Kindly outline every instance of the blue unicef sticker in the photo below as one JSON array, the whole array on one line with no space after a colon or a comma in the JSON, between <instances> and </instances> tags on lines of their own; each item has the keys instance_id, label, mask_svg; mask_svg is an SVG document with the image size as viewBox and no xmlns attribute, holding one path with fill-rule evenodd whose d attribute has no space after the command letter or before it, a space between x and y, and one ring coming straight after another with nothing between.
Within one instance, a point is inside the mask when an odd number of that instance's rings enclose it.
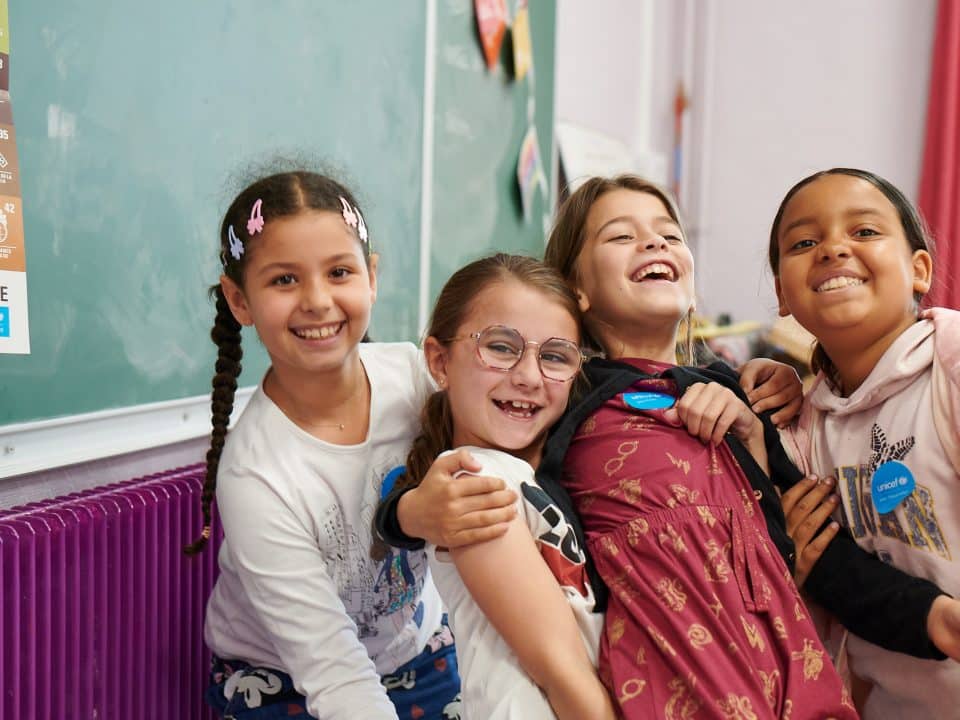
<instances>
[{"instance_id":1,"label":"blue unicef sticker","mask_svg":"<svg viewBox=\"0 0 960 720\"><path fill-rule=\"evenodd\" d=\"M888 461L879 466L873 474L871 486L871 493L873 502L880 515L891 511L908 496L912 493L915 487L915 480L909 468L902 463L895 461Z\"/></svg>"},{"instance_id":2,"label":"blue unicef sticker","mask_svg":"<svg viewBox=\"0 0 960 720\"><path fill-rule=\"evenodd\" d=\"M398 478L405 473L405 466L397 466L388 472L383 481L381 487L380 498L381 500L387 497L393 489Z\"/></svg>"},{"instance_id":3,"label":"blue unicef sticker","mask_svg":"<svg viewBox=\"0 0 960 720\"><path fill-rule=\"evenodd\" d=\"M646 410L667 409L673 407L676 401L675 397L667 394L655 392L634 392L623 394L623 400L626 405L632 408L642 410Z\"/></svg>"}]
</instances>

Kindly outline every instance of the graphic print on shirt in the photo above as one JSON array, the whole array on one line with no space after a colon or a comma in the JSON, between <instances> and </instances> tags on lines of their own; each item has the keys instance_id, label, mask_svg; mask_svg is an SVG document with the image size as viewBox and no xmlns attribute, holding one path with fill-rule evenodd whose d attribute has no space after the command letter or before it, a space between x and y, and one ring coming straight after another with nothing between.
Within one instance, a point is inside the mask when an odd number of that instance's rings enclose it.
<instances>
[{"instance_id":1,"label":"graphic print on shirt","mask_svg":"<svg viewBox=\"0 0 960 720\"><path fill-rule=\"evenodd\" d=\"M379 632L377 626L384 616L414 605L420 596L427 571L427 560L424 552L392 549L383 561L374 561L369 554L372 538L372 517L383 479L397 463L393 459L374 470L359 513L360 527L355 527L345 520L343 509L338 503L332 503L324 510L320 536L321 546L328 548L326 559L332 576L342 588L341 599L358 628L358 636L362 639L378 636Z\"/></svg>"},{"instance_id":2,"label":"graphic print on shirt","mask_svg":"<svg viewBox=\"0 0 960 720\"><path fill-rule=\"evenodd\" d=\"M835 469L837 480L845 485L849 505L844 508L844 520L855 539L879 535L897 540L916 549L928 551L949 560L951 555L936 517L932 494L918 479L913 494L906 497L898 507L889 512L881 514L877 512L872 499L871 486L874 473L884 463L892 461L904 462L916 443L913 435L891 443L878 423L874 423L871 430L871 453L868 463L855 465L840 466ZM886 554L881 552L880 557L887 562Z\"/></svg>"},{"instance_id":3,"label":"graphic print on shirt","mask_svg":"<svg viewBox=\"0 0 960 720\"><path fill-rule=\"evenodd\" d=\"M522 481L521 490L525 500L537 510L542 521L536 527L536 542L541 555L560 585L574 588L583 598L588 596L585 575L585 557L579 547L573 528L565 524L563 515L547 493L537 486Z\"/></svg>"}]
</instances>

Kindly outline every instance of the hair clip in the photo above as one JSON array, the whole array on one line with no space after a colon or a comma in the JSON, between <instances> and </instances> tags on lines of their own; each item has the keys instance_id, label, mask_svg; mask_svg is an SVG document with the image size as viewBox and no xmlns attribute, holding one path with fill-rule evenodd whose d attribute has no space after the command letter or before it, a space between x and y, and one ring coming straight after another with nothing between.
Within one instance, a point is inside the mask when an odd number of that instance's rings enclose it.
<instances>
[{"instance_id":1,"label":"hair clip","mask_svg":"<svg viewBox=\"0 0 960 720\"><path fill-rule=\"evenodd\" d=\"M247 226L248 234L252 236L258 232L262 232L264 225L264 219L261 212L262 204L262 199L257 199L253 206L249 220L247 222Z\"/></svg>"},{"instance_id":2,"label":"hair clip","mask_svg":"<svg viewBox=\"0 0 960 720\"><path fill-rule=\"evenodd\" d=\"M357 215L346 199L341 196L339 198L341 202L343 219L348 227L356 228L358 225Z\"/></svg>"},{"instance_id":3,"label":"hair clip","mask_svg":"<svg viewBox=\"0 0 960 720\"><path fill-rule=\"evenodd\" d=\"M228 237L230 254L232 255L235 260L239 260L244 252L244 247L241 240L237 236L231 224L228 229Z\"/></svg>"},{"instance_id":4,"label":"hair clip","mask_svg":"<svg viewBox=\"0 0 960 720\"><path fill-rule=\"evenodd\" d=\"M365 244L367 243L368 235L367 228L364 221L363 217L358 208L354 208L358 219L358 235L360 240Z\"/></svg>"}]
</instances>

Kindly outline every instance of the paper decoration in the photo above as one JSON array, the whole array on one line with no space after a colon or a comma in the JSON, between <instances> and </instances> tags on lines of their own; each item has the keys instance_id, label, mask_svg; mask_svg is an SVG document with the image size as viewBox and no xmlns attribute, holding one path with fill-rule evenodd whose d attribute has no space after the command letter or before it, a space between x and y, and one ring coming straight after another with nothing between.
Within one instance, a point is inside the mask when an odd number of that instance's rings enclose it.
<instances>
[{"instance_id":1,"label":"paper decoration","mask_svg":"<svg viewBox=\"0 0 960 720\"><path fill-rule=\"evenodd\" d=\"M517 173L518 183L520 187L524 218L528 220L532 212L532 205L533 195L537 187L542 185L545 191L547 187L546 177L542 163L536 127L531 123L522 143L518 160Z\"/></svg>"},{"instance_id":2,"label":"paper decoration","mask_svg":"<svg viewBox=\"0 0 960 720\"><path fill-rule=\"evenodd\" d=\"M491 71L496 65L499 57L504 36L507 26L507 13L505 0L474 0L475 13L487 66Z\"/></svg>"},{"instance_id":3,"label":"paper decoration","mask_svg":"<svg viewBox=\"0 0 960 720\"><path fill-rule=\"evenodd\" d=\"M522 80L530 69L533 61L532 52L532 45L529 21L529 11L526 0L522 0L517 10L512 27L512 38L514 61L514 76L517 81Z\"/></svg>"}]
</instances>

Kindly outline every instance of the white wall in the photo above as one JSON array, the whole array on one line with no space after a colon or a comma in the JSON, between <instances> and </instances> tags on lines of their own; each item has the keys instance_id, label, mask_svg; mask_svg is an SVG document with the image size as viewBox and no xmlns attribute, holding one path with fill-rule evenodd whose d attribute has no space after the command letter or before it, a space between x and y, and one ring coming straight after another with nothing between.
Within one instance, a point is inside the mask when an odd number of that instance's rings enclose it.
<instances>
[{"instance_id":1,"label":"white wall","mask_svg":"<svg viewBox=\"0 0 960 720\"><path fill-rule=\"evenodd\" d=\"M784 193L798 179L816 170L839 165L861 166L884 175L915 199L919 176L936 0L805 0L802 4L759 0L560 0L558 7L557 118L590 124L634 146L644 140L658 153L672 151L672 103L676 83L683 77L692 99L685 123L686 168L680 197L697 254L699 306L706 314L729 312L736 319L771 320L777 312L765 256L770 222ZM655 69L648 89L640 82L638 58L651 57ZM643 17L652 18L652 49L638 49L633 39L644 38ZM649 97L649 117L643 119L640 91ZM652 12L644 17L646 4L652 3Z\"/></svg>"}]
</instances>

